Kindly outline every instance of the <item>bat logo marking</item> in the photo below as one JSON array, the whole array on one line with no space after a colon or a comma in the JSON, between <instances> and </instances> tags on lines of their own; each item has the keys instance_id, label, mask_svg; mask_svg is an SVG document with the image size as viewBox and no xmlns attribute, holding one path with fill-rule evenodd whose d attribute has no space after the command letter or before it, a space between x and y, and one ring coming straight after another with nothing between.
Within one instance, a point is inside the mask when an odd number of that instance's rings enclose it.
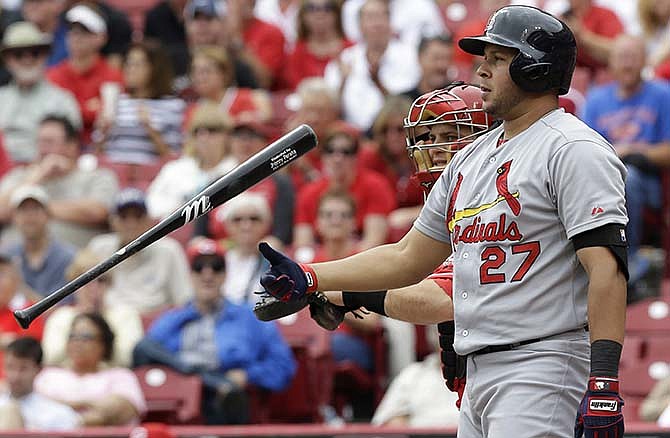
<instances>
[{"instance_id":1,"label":"bat logo marking","mask_svg":"<svg viewBox=\"0 0 670 438\"><path fill-rule=\"evenodd\" d=\"M270 165L272 172L282 167L288 163L292 161L298 157L297 151L293 148L289 147L280 152L276 155L270 159Z\"/></svg>"},{"instance_id":2,"label":"bat logo marking","mask_svg":"<svg viewBox=\"0 0 670 438\"><path fill-rule=\"evenodd\" d=\"M182 209L181 216L185 216L185 220L184 224L188 223L194 220L200 216L206 213L212 209L212 207L209 196L204 195L187 205Z\"/></svg>"}]
</instances>

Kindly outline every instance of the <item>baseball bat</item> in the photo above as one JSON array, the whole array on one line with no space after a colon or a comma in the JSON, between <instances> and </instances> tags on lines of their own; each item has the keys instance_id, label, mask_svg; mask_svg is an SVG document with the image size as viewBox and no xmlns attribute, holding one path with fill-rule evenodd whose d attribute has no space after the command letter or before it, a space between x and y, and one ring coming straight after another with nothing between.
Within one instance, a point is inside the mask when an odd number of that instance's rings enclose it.
<instances>
[{"instance_id":1,"label":"baseball bat","mask_svg":"<svg viewBox=\"0 0 670 438\"><path fill-rule=\"evenodd\" d=\"M301 125L283 136L205 188L180 208L106 259L57 290L27 308L15 311L14 316L22 328L27 329L34 319L62 300L132 255L140 251L171 232L194 220L246 190L283 167L294 161L317 145L317 138L312 128L307 125Z\"/></svg>"}]
</instances>

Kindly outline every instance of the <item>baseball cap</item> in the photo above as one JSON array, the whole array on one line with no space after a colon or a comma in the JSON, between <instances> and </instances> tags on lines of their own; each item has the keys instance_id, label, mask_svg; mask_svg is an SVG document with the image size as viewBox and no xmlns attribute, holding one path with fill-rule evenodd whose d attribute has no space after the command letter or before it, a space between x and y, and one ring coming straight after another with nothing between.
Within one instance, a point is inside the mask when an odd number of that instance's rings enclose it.
<instances>
[{"instance_id":1,"label":"baseball cap","mask_svg":"<svg viewBox=\"0 0 670 438\"><path fill-rule=\"evenodd\" d=\"M129 438L175 438L175 433L174 435L168 426L162 423L146 423L131 430Z\"/></svg>"},{"instance_id":2,"label":"baseball cap","mask_svg":"<svg viewBox=\"0 0 670 438\"><path fill-rule=\"evenodd\" d=\"M30 185L28 186L23 186L16 189L12 194L10 198L10 205L12 208L16 208L26 200L31 199L36 201L46 208L49 202L49 197L46 191L42 187L34 185Z\"/></svg>"},{"instance_id":3,"label":"baseball cap","mask_svg":"<svg viewBox=\"0 0 670 438\"><path fill-rule=\"evenodd\" d=\"M147 211L145 194L140 190L136 188L127 188L119 192L115 198L114 205L114 212L117 213L121 210L125 208L131 207L135 207L140 209L146 212Z\"/></svg>"},{"instance_id":4,"label":"baseball cap","mask_svg":"<svg viewBox=\"0 0 670 438\"><path fill-rule=\"evenodd\" d=\"M225 261L225 252L222 246L215 240L204 238L196 241L187 247L186 253L189 263L193 263L195 259L201 256L212 256Z\"/></svg>"},{"instance_id":5,"label":"baseball cap","mask_svg":"<svg viewBox=\"0 0 670 438\"><path fill-rule=\"evenodd\" d=\"M77 23L81 25L90 32L96 34L107 33L107 26L105 21L101 15L89 6L83 4L79 4L68 10L65 17L67 22L71 24Z\"/></svg>"},{"instance_id":6,"label":"baseball cap","mask_svg":"<svg viewBox=\"0 0 670 438\"><path fill-rule=\"evenodd\" d=\"M24 21L16 22L8 26L3 37L1 50L4 52L8 50L24 48L48 48L52 42L52 38L47 34L42 32L32 23Z\"/></svg>"},{"instance_id":7,"label":"baseball cap","mask_svg":"<svg viewBox=\"0 0 670 438\"><path fill-rule=\"evenodd\" d=\"M225 5L219 0L191 0L186 8L186 17L192 19L198 14L204 15L208 17L222 17L225 15L226 9Z\"/></svg>"}]
</instances>

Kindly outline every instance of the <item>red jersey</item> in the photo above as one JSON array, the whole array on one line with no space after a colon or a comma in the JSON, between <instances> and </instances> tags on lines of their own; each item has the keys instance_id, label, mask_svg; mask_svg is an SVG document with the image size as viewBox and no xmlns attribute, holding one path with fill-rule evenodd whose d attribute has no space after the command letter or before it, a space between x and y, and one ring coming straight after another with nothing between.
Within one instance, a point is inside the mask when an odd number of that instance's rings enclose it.
<instances>
[{"instance_id":1,"label":"red jersey","mask_svg":"<svg viewBox=\"0 0 670 438\"><path fill-rule=\"evenodd\" d=\"M409 207L421 205L423 202L423 192L416 178L411 178L414 171L410 165L407 169L407 174L399 174L388 164L377 150L371 147L362 147L358 155L358 164L362 167L379 173L385 177L390 185L395 189L397 203L398 207ZM409 160L408 158L402 158Z\"/></svg>"},{"instance_id":2,"label":"red jersey","mask_svg":"<svg viewBox=\"0 0 670 438\"><path fill-rule=\"evenodd\" d=\"M387 215L394 210L396 206L395 193L386 179L378 173L360 167L356 173L355 179L347 191L353 198L356 204L356 220L358 232L362 232L365 217L374 214ZM330 183L329 178L325 177L319 180L304 186L298 194L295 213L296 214L295 223L314 225L316 221L319 199L329 189Z\"/></svg>"},{"instance_id":3,"label":"red jersey","mask_svg":"<svg viewBox=\"0 0 670 438\"><path fill-rule=\"evenodd\" d=\"M90 143L91 135L98 113L102 109L100 93L101 85L106 82L111 82L123 84L123 75L121 71L109 65L104 58L98 57L95 63L86 72L78 72L72 66L68 59L47 70L47 78L54 84L71 92L78 102L83 122L82 141L86 144Z\"/></svg>"},{"instance_id":4,"label":"red jersey","mask_svg":"<svg viewBox=\"0 0 670 438\"><path fill-rule=\"evenodd\" d=\"M618 17L614 12L606 8L596 6L592 6L581 19L581 23L584 28L600 36L614 38L623 32L623 26ZM582 66L594 70L605 68L606 64L598 61L594 59L582 48L578 41L577 56L577 66Z\"/></svg>"},{"instance_id":5,"label":"red jersey","mask_svg":"<svg viewBox=\"0 0 670 438\"><path fill-rule=\"evenodd\" d=\"M270 72L276 83L282 69L286 62L284 50L285 42L285 38L281 30L276 26L256 18L253 18L246 23L242 36L245 44L259 59L262 63Z\"/></svg>"},{"instance_id":6,"label":"red jersey","mask_svg":"<svg viewBox=\"0 0 670 438\"><path fill-rule=\"evenodd\" d=\"M303 79L310 77L322 77L327 64L333 59L337 57L342 50L354 44L348 40L344 40L339 52L332 56L319 56L310 51L307 41L302 40L298 40L293 50L288 56L283 76L283 85L292 90L296 88Z\"/></svg>"},{"instance_id":7,"label":"red jersey","mask_svg":"<svg viewBox=\"0 0 670 438\"><path fill-rule=\"evenodd\" d=\"M453 280L453 260L451 256L447 259L427 277L427 278L435 281L445 292L450 297L452 297L452 292L453 288L452 284Z\"/></svg>"}]
</instances>

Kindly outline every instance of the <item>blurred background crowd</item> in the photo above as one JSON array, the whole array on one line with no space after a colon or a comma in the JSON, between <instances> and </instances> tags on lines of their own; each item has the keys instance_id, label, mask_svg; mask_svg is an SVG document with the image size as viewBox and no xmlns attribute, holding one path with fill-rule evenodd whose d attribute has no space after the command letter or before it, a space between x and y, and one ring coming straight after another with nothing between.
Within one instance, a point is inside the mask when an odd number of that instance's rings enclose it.
<instances>
[{"instance_id":1,"label":"blurred background crowd","mask_svg":"<svg viewBox=\"0 0 670 438\"><path fill-rule=\"evenodd\" d=\"M629 302L657 295L668 237L664 213L668 207L670 146L670 0L411 0L0 0L0 428L67 429L87 426L136 424L147 419L176 423L239 424L266 422L367 422L398 425L455 425L458 419L454 396L443 386L434 330L367 314L361 319L348 314L343 325L332 333L322 331L303 314L275 323L257 322L252 312L260 275L268 268L256 245L265 239L302 262L332 261L399 238L411 227L424 199L407 154L403 121L414 98L456 80L476 83L477 60L456 47L459 37L482 34L489 15L509 3L538 6L564 19L578 41L578 61L570 92L560 98L561 108L578 116L612 143L629 170L626 188L631 271ZM173 212L192 196L275 139L304 122L319 136L319 148L212 212L159 241L81 289L23 332L11 314L77 277ZM659 386L626 409L628 417L670 424L670 381L657 377Z\"/></svg>"}]
</instances>

